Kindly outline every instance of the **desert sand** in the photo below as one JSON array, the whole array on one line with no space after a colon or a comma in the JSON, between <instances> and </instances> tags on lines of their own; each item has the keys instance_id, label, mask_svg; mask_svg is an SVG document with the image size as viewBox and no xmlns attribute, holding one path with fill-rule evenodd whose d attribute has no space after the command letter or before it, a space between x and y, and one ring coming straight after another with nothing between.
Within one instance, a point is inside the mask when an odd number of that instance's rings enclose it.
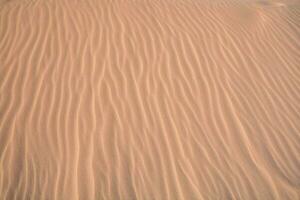
<instances>
[{"instance_id":1,"label":"desert sand","mask_svg":"<svg viewBox=\"0 0 300 200\"><path fill-rule=\"evenodd\" d=\"M0 200L253 200L300 200L300 1L284 0L278 1L232 0L0 0Z\"/></svg>"}]
</instances>

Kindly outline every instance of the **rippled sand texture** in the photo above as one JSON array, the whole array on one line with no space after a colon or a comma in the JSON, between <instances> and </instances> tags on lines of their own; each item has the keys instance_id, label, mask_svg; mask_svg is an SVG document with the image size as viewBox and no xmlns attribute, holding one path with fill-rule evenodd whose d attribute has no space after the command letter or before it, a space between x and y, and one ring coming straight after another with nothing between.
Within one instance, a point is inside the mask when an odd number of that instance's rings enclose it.
<instances>
[{"instance_id":1,"label":"rippled sand texture","mask_svg":"<svg viewBox=\"0 0 300 200\"><path fill-rule=\"evenodd\" d=\"M202 200L232 199L243 200L289 200L299 200L300 193L300 1L262 1L150 0L85 0L12 0L0 2L0 200Z\"/></svg>"}]
</instances>

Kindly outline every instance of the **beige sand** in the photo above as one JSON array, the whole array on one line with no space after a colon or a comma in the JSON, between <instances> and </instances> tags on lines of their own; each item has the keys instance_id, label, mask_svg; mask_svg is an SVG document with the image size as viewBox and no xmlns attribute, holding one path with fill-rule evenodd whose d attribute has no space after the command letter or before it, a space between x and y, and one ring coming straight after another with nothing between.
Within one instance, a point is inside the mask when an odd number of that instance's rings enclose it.
<instances>
[{"instance_id":1,"label":"beige sand","mask_svg":"<svg viewBox=\"0 0 300 200\"><path fill-rule=\"evenodd\" d=\"M196 200L251 200L300 199L300 1L200 0L19 0L1 1L0 9L0 200Z\"/></svg>"}]
</instances>

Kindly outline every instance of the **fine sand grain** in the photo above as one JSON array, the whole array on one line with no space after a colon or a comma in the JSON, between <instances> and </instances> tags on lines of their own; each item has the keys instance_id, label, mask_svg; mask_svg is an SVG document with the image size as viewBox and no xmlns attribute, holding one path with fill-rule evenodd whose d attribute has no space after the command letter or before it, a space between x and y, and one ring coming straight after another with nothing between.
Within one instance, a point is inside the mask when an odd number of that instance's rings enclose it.
<instances>
[{"instance_id":1,"label":"fine sand grain","mask_svg":"<svg viewBox=\"0 0 300 200\"><path fill-rule=\"evenodd\" d=\"M0 200L234 200L300 200L300 0L269 1L243 0L0 0Z\"/></svg>"}]
</instances>

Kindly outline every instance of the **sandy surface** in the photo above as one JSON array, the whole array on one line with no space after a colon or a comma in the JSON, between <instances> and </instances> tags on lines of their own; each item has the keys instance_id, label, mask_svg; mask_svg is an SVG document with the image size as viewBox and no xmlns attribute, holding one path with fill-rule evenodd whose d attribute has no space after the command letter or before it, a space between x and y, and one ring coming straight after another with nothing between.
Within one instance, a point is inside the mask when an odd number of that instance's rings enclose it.
<instances>
[{"instance_id":1,"label":"sandy surface","mask_svg":"<svg viewBox=\"0 0 300 200\"><path fill-rule=\"evenodd\" d=\"M0 200L214 200L276 200L300 200L300 1L210 0L19 0L0 0Z\"/></svg>"}]
</instances>

